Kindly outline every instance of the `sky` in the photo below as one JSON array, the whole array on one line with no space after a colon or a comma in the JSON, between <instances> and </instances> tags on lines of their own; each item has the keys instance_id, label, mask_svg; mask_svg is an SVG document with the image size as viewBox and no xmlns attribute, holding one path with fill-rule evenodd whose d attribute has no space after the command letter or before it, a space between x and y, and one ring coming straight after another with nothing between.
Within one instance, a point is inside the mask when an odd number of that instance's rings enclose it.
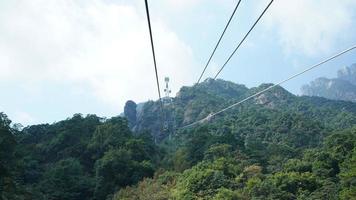
<instances>
[{"instance_id":1,"label":"sky","mask_svg":"<svg viewBox=\"0 0 356 200\"><path fill-rule=\"evenodd\" d=\"M0 111L5 112L13 122L25 125L44 123L51 123L65 119L76 113L93 114L104 117L116 116L121 113L127 100L142 102L158 98L146 17L144 0L0 0ZM220 75L219 78L254 87L264 83L275 83L351 46L356 44L356 0L276 0ZM193 85L197 80L238 0L149 0L152 28L156 52L159 80L163 88L165 76L169 76L173 96L178 92L180 87ZM243 0L203 78L213 77L270 0ZM356 62L356 51L353 51L283 85L288 90L296 95L300 94L300 87L318 77L335 77L337 70Z\"/></svg>"}]
</instances>

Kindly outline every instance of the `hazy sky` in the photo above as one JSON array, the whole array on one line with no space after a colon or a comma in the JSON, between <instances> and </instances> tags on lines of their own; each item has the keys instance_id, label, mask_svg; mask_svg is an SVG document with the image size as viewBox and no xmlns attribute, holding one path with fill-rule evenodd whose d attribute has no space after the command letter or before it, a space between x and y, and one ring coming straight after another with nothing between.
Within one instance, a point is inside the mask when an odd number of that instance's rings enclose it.
<instances>
[{"instance_id":1,"label":"hazy sky","mask_svg":"<svg viewBox=\"0 0 356 200\"><path fill-rule=\"evenodd\" d=\"M15 122L19 122L25 125L46 122L50 123L69 117L75 113L92 113L102 116L108 117L120 114L127 99L139 102L157 98L155 79L144 5L144 0L0 0L0 110L6 113ZM219 77L252 87L267 82L275 83L331 55L356 44L356 0L275 0L271 7L231 61ZM165 75L169 76L174 95L182 85L191 85L196 81L235 5L238 0L149 0L159 74L162 86ZM204 78L213 76L267 4L269 0L242 0L241 5ZM298 95L300 86L320 76L335 77L337 69L356 62L355 50L283 86Z\"/></svg>"}]
</instances>

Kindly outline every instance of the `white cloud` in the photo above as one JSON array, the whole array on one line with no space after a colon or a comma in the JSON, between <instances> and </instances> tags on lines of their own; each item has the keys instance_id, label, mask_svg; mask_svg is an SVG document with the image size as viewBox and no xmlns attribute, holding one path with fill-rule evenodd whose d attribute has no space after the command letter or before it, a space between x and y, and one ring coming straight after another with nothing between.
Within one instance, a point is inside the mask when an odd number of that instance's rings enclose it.
<instances>
[{"instance_id":1,"label":"white cloud","mask_svg":"<svg viewBox=\"0 0 356 200\"><path fill-rule=\"evenodd\" d=\"M355 17L356 5L356 1L352 0L342 0L338 1L328 0L281 0L277 1L274 1L266 17L267 24L273 28L277 28L278 34L280 41L287 53L296 52L311 56L332 52L336 44L354 37L354 33L350 30L353 26L353 20ZM263 1L261 5L265 6L267 1Z\"/></svg>"},{"instance_id":2,"label":"white cloud","mask_svg":"<svg viewBox=\"0 0 356 200\"><path fill-rule=\"evenodd\" d=\"M28 83L42 85L52 82L72 83L73 87L68 89L78 90L78 85L84 88L91 88L88 92L93 94L99 99L117 109L121 108L127 99L138 101L157 98L153 63L146 19L144 13L140 9L144 9L144 6L115 4L108 1L86 0L80 1L58 0L53 1L43 0L20 0L14 1L0 2L0 78L4 81L14 81L24 85ZM195 62L191 49L172 31L161 21L155 21L153 17L152 24L156 50L159 73L162 82L165 75L171 76L173 91L177 91L181 85L192 83L194 75L191 71Z\"/></svg>"},{"instance_id":3,"label":"white cloud","mask_svg":"<svg viewBox=\"0 0 356 200\"><path fill-rule=\"evenodd\" d=\"M11 118L16 124L16 122L20 122L23 124L21 125L27 126L25 125L34 124L32 123L36 122L36 118L29 114L30 113L19 111L18 111L14 113L14 116L11 116Z\"/></svg>"}]
</instances>

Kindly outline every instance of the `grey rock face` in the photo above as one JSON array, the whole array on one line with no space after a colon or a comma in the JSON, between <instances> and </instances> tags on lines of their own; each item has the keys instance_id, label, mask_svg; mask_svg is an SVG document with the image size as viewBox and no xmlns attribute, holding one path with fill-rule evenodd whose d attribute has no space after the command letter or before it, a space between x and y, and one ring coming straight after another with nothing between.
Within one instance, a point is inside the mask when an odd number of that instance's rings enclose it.
<instances>
[{"instance_id":1,"label":"grey rock face","mask_svg":"<svg viewBox=\"0 0 356 200\"><path fill-rule=\"evenodd\" d=\"M349 67L345 67L342 69L338 71L337 75L338 79L341 79L349 82L354 85L356 85L356 63L354 64L353 64Z\"/></svg>"},{"instance_id":2,"label":"grey rock face","mask_svg":"<svg viewBox=\"0 0 356 200\"><path fill-rule=\"evenodd\" d=\"M309 84L302 86L301 91L303 95L311 96L315 96L327 98L337 100L342 100L356 102L356 64L354 64L349 67L345 67L337 72L337 78L331 79L326 78L322 77L316 79Z\"/></svg>"},{"instance_id":3,"label":"grey rock face","mask_svg":"<svg viewBox=\"0 0 356 200\"><path fill-rule=\"evenodd\" d=\"M135 102L130 100L126 102L124 109L124 116L127 118L129 125L130 128L134 128L132 127L135 126L137 118L137 112L136 110L137 106Z\"/></svg>"}]
</instances>

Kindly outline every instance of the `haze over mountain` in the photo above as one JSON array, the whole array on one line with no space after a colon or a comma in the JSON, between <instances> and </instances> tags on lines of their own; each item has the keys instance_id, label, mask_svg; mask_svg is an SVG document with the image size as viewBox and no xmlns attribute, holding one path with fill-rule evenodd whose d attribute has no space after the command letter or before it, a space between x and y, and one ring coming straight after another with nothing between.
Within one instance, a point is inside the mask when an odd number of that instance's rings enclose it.
<instances>
[{"instance_id":1,"label":"haze over mountain","mask_svg":"<svg viewBox=\"0 0 356 200\"><path fill-rule=\"evenodd\" d=\"M310 83L301 87L301 91L303 95L324 97L330 99L350 101L356 102L356 64L353 64L349 67L345 67L337 72L337 78L327 79L329 78L321 77L316 79Z\"/></svg>"}]
</instances>

